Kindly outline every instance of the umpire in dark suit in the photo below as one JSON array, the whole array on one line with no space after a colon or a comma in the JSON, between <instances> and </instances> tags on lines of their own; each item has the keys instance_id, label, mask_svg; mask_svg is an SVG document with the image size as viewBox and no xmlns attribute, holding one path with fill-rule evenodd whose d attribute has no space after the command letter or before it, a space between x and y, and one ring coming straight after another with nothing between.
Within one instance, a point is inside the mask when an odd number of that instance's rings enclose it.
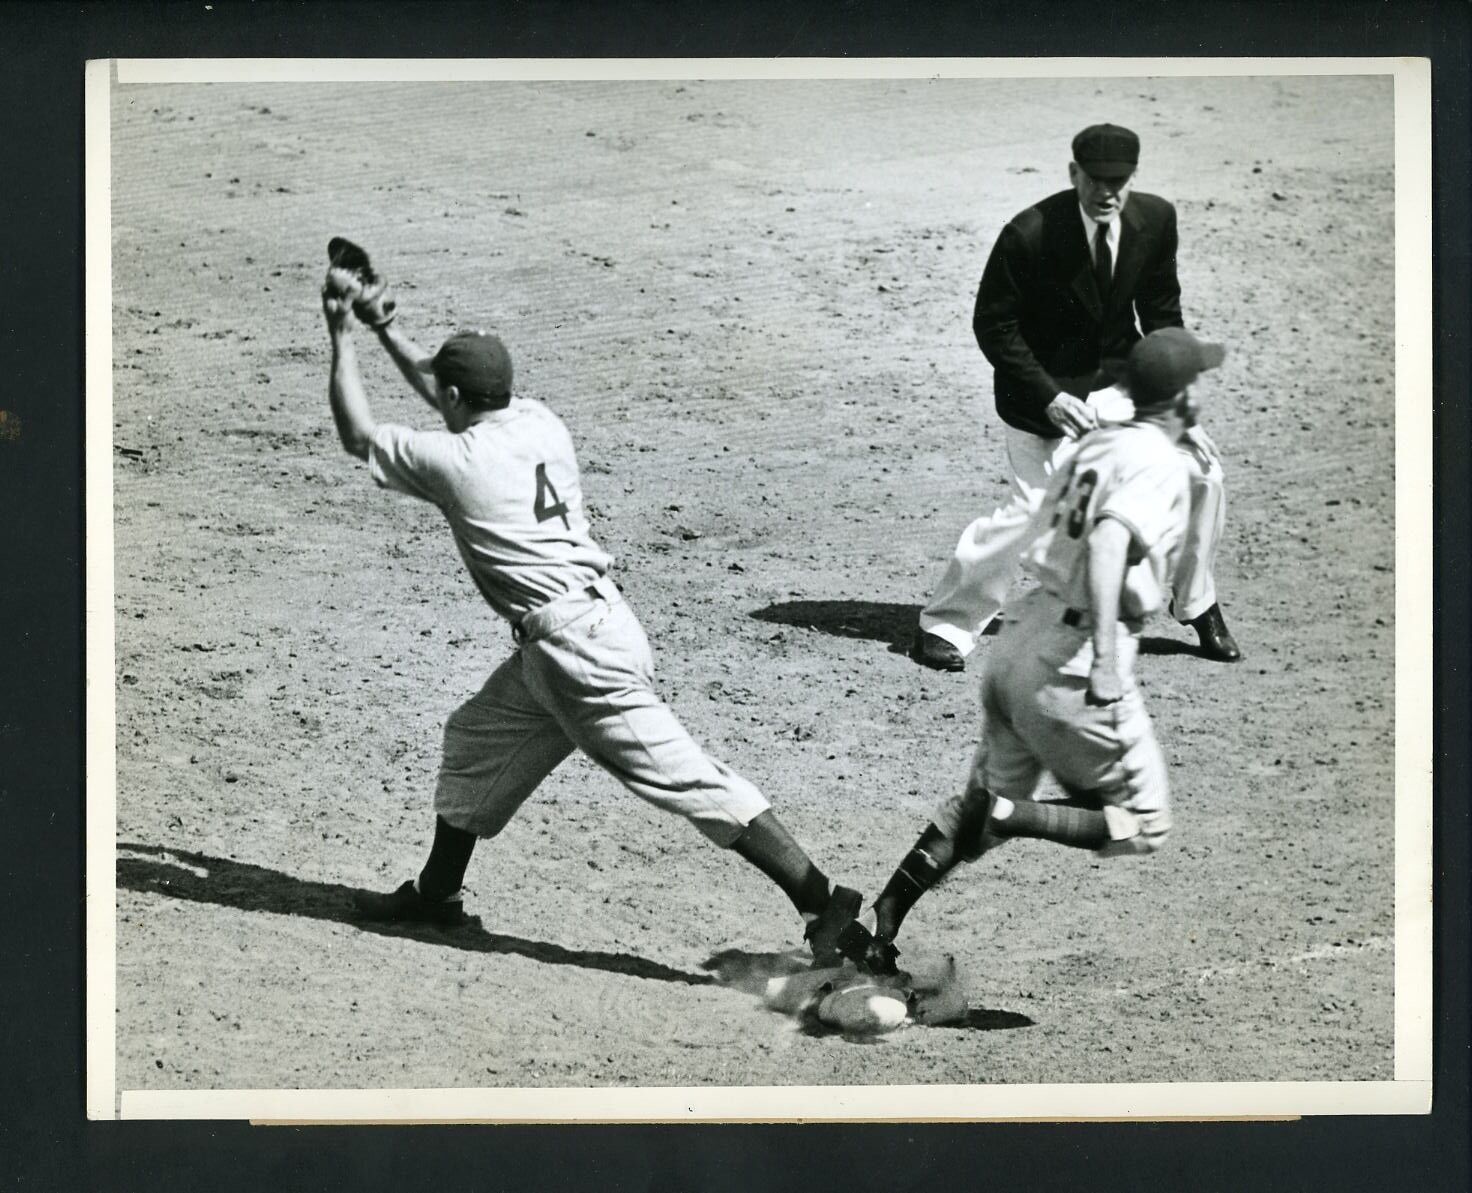
<instances>
[{"instance_id":1,"label":"umpire in dark suit","mask_svg":"<svg viewBox=\"0 0 1472 1193\"><path fill-rule=\"evenodd\" d=\"M1071 450L1076 439L1101 423L1128 418L1128 398L1115 385L1113 367L1145 333L1183 325L1177 267L1176 209L1163 198L1134 190L1140 140L1128 129L1108 124L1092 126L1075 137L1069 171L1072 186L1021 212L1004 227L985 265L972 321L977 341L994 370L994 394L1013 474L1013 501L967 527L921 620L911 656L937 669L960 670L986 625L1000 609L1016 573L1029 520L1055 467ZM1220 461L1212 440L1197 426L1181 444L1192 475L1192 518L1178 563L1172 608L1178 619L1196 628L1204 657L1230 662L1241 657L1217 602L1212 572L1226 508Z\"/></svg>"}]
</instances>

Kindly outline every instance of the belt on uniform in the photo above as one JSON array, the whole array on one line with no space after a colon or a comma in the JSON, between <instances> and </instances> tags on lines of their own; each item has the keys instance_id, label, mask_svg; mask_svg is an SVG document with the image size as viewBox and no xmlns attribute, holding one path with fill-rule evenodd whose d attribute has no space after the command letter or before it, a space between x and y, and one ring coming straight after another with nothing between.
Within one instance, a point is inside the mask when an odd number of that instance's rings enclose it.
<instances>
[{"instance_id":1,"label":"belt on uniform","mask_svg":"<svg viewBox=\"0 0 1472 1193\"><path fill-rule=\"evenodd\" d=\"M584 587L560 594L525 614L510 627L513 639L519 646L533 637L542 637L584 613L583 605L599 599L612 603L622 599L621 592L612 580L605 576ZM566 607L567 616L559 621L556 616L561 607Z\"/></svg>"},{"instance_id":2,"label":"belt on uniform","mask_svg":"<svg viewBox=\"0 0 1472 1193\"><path fill-rule=\"evenodd\" d=\"M1092 628L1092 618L1088 613L1072 607L1065 609L1061 617L1061 623L1070 628ZM1144 619L1120 617L1118 621L1129 633L1138 634L1143 629Z\"/></svg>"}]
</instances>

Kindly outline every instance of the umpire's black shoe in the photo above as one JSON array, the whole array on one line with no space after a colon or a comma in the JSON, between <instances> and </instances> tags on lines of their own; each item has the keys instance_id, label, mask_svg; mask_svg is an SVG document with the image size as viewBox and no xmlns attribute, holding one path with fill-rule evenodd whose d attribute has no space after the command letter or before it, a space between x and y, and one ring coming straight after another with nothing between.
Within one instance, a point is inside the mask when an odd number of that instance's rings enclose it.
<instances>
[{"instance_id":1,"label":"umpire's black shoe","mask_svg":"<svg viewBox=\"0 0 1472 1193\"><path fill-rule=\"evenodd\" d=\"M856 890L839 885L834 885L827 904L822 913L807 925L804 935L814 956L814 968L824 968L839 965L842 957L837 942L841 933L848 924L854 922L862 907L862 894Z\"/></svg>"},{"instance_id":2,"label":"umpire's black shoe","mask_svg":"<svg viewBox=\"0 0 1472 1193\"><path fill-rule=\"evenodd\" d=\"M413 880L409 880L392 892L385 894L366 892L356 893L353 898L354 909L358 918L366 921L428 923L444 926L459 926L467 920L460 896L437 900L427 898L418 891Z\"/></svg>"},{"instance_id":3,"label":"umpire's black shoe","mask_svg":"<svg viewBox=\"0 0 1472 1193\"><path fill-rule=\"evenodd\" d=\"M920 629L916 634L910 646L909 657L923 666L940 671L955 672L964 671L965 661L960 651L951 643L938 635Z\"/></svg>"},{"instance_id":4,"label":"umpire's black shoe","mask_svg":"<svg viewBox=\"0 0 1472 1193\"><path fill-rule=\"evenodd\" d=\"M857 920L852 920L840 933L837 942L839 951L860 968L878 976L891 976L898 973L897 960L899 951L891 939L873 933Z\"/></svg>"},{"instance_id":5,"label":"umpire's black shoe","mask_svg":"<svg viewBox=\"0 0 1472 1193\"><path fill-rule=\"evenodd\" d=\"M1220 662L1236 662L1242 658L1242 653L1225 622L1219 604L1213 604L1207 611L1188 623L1197 632L1200 642L1200 652L1203 657Z\"/></svg>"}]
</instances>

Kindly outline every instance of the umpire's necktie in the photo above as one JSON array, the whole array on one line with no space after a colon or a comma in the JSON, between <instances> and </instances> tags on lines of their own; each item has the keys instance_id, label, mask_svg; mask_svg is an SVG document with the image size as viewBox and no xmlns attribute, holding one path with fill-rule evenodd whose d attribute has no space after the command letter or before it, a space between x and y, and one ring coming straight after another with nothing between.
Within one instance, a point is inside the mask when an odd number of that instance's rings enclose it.
<instances>
[{"instance_id":1,"label":"umpire's necktie","mask_svg":"<svg viewBox=\"0 0 1472 1193\"><path fill-rule=\"evenodd\" d=\"M1112 256L1108 240L1108 224L1099 222L1096 226L1094 252L1094 268L1096 283L1101 302L1107 303L1112 279Z\"/></svg>"}]
</instances>

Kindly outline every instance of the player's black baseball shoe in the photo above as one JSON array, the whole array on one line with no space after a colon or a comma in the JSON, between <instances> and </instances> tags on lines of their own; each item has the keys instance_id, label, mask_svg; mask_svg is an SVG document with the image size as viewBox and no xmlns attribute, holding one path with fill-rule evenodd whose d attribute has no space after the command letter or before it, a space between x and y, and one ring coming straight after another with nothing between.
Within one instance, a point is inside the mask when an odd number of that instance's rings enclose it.
<instances>
[{"instance_id":1,"label":"player's black baseball shoe","mask_svg":"<svg viewBox=\"0 0 1472 1193\"><path fill-rule=\"evenodd\" d=\"M823 968L839 965L841 958L837 943L840 934L848 924L854 922L862 907L862 896L860 892L840 885L834 885L827 905L819 916L808 924L804 935L814 956L814 968Z\"/></svg>"},{"instance_id":2,"label":"player's black baseball shoe","mask_svg":"<svg viewBox=\"0 0 1472 1193\"><path fill-rule=\"evenodd\" d=\"M357 892L353 897L354 910L358 919L376 922L432 923L442 926L459 926L467 921L460 896L437 900L428 899L418 891L413 880L408 880L391 893Z\"/></svg>"},{"instance_id":3,"label":"player's black baseball shoe","mask_svg":"<svg viewBox=\"0 0 1472 1193\"><path fill-rule=\"evenodd\" d=\"M848 923L839 934L836 944L839 951L861 969L878 976L892 976L898 973L897 960L899 951L890 938L875 934L856 919Z\"/></svg>"}]
</instances>

